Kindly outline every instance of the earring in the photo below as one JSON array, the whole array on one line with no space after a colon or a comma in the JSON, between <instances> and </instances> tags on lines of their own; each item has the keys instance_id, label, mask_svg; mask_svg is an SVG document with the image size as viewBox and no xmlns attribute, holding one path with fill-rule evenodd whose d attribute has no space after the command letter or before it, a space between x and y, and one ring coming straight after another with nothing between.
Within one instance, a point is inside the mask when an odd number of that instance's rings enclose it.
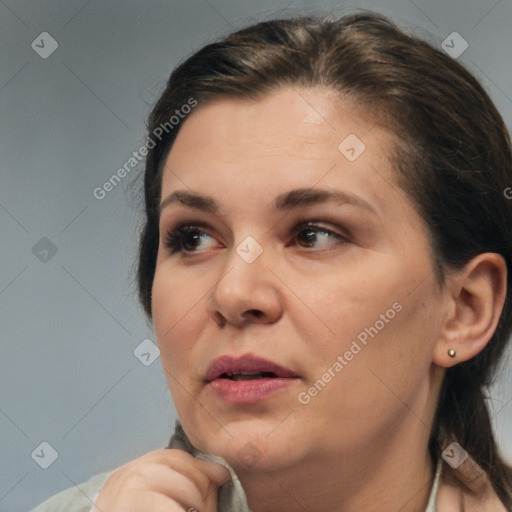
<instances>
[{"instance_id":1,"label":"earring","mask_svg":"<svg viewBox=\"0 0 512 512\"><path fill-rule=\"evenodd\" d=\"M448 355L453 358L456 356L456 351L453 349L449 349L448 351Z\"/></svg>"}]
</instances>

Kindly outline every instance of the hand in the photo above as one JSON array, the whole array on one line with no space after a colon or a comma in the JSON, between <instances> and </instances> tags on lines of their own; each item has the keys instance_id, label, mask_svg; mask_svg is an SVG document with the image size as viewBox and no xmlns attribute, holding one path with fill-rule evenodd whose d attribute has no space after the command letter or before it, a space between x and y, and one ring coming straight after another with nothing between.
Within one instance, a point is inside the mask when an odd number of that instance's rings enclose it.
<instances>
[{"instance_id":1,"label":"hand","mask_svg":"<svg viewBox=\"0 0 512 512\"><path fill-rule=\"evenodd\" d=\"M188 453L178 449L160 449L148 453L118 468L106 481L96 500L96 504L92 512L217 512L217 488L231 480L229 471L220 464L199 460Z\"/></svg>"}]
</instances>

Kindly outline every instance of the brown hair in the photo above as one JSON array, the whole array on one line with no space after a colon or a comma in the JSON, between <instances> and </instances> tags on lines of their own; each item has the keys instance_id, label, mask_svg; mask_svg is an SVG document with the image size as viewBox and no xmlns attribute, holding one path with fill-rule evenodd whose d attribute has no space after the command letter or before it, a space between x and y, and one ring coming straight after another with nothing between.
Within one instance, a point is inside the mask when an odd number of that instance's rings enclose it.
<instances>
[{"instance_id":1,"label":"brown hair","mask_svg":"<svg viewBox=\"0 0 512 512\"><path fill-rule=\"evenodd\" d=\"M489 97L475 78L458 62L420 39L406 34L381 15L367 12L333 20L309 17L261 22L204 47L176 68L148 120L149 133L153 133L193 97L200 105L220 96L256 99L284 85L324 88L354 100L365 111L387 118L396 135L396 146L390 158L396 167L399 183L412 198L429 227L435 268L441 285L447 268L459 267L481 252L497 252L505 258L508 270L506 302L497 329L489 343L478 355L446 370L428 447L435 461L449 442L456 440L488 474L495 491L508 509L512 511L512 470L501 457L493 435L485 394L495 374L512 328L511 278L512 204L502 193L512 181L512 155L509 135L501 117ZM151 293L158 247L158 220L163 164L180 128L181 124L168 128L148 154L144 176L145 222L140 240L138 278L140 300L147 315L151 319Z\"/></svg>"}]
</instances>

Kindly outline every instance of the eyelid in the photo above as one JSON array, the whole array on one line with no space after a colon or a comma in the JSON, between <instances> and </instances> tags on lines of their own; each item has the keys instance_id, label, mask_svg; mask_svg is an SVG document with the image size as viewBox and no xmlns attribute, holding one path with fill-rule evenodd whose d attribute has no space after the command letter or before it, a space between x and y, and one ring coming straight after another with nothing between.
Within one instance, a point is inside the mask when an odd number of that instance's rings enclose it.
<instances>
[{"instance_id":1,"label":"eyelid","mask_svg":"<svg viewBox=\"0 0 512 512\"><path fill-rule=\"evenodd\" d=\"M217 241L217 237L210 233L211 229L206 223L200 222L183 221L173 225L163 231L164 240L163 241L163 245L169 249L173 249L175 244L181 244L182 236L188 232L198 231L201 235L205 235ZM179 252L186 256L190 256L196 253L198 254L205 251L183 251L180 246L179 250L172 250L173 253Z\"/></svg>"},{"instance_id":2,"label":"eyelid","mask_svg":"<svg viewBox=\"0 0 512 512\"><path fill-rule=\"evenodd\" d=\"M290 232L294 235L304 229L309 228L316 228L318 231L323 230L328 233L341 237L348 238L351 236L347 229L343 229L344 233L339 233L335 229L322 225L330 223L317 220L299 220L294 225ZM172 226L163 230L164 234L175 232L186 227L192 229L196 228L214 239L216 237L211 234L211 228L207 223L199 221L183 221L172 225Z\"/></svg>"},{"instance_id":3,"label":"eyelid","mask_svg":"<svg viewBox=\"0 0 512 512\"><path fill-rule=\"evenodd\" d=\"M337 230L324 226L322 222L312 221L298 222L291 231L292 239L295 240L296 236L301 232L309 229L321 233L325 233L333 237L330 243L325 244L323 247L323 251L329 246L335 246L341 244L351 243L351 236L346 233L341 233ZM311 250L311 252L322 252L322 246L315 248L318 250L314 251L310 248L302 247L295 241L294 245L305 250Z\"/></svg>"},{"instance_id":4,"label":"eyelid","mask_svg":"<svg viewBox=\"0 0 512 512\"><path fill-rule=\"evenodd\" d=\"M291 232L295 235L295 234L303 229L312 228L316 229L319 231L323 230L323 231L347 240L352 238L352 234L347 228L343 228L339 226L332 227L332 221L322 220L314 218L310 220L299 220L293 228Z\"/></svg>"},{"instance_id":5,"label":"eyelid","mask_svg":"<svg viewBox=\"0 0 512 512\"><path fill-rule=\"evenodd\" d=\"M336 230L329 227L323 226L324 222L316 220L304 220L296 222L292 229L287 233L287 241L291 235L292 244L307 252L320 253L324 252L326 246L335 246L341 244L351 243L350 237L345 234L341 234ZM170 252L173 255L179 254L181 258L191 258L195 256L199 256L206 252L207 254L207 249L199 250L187 250L182 247L183 238L187 233L194 232L198 232L201 238L205 235L213 240L217 241L217 237L210 233L210 226L203 222L182 221L174 225L165 231L165 235L163 244ZM308 230L326 234L334 238L329 244L329 242L323 246L311 247L305 247L296 242L296 238L299 233ZM285 245L289 245L288 240Z\"/></svg>"},{"instance_id":6,"label":"eyelid","mask_svg":"<svg viewBox=\"0 0 512 512\"><path fill-rule=\"evenodd\" d=\"M296 212L299 214L292 222L292 231L299 226L308 227L308 225L312 225L316 227L324 229L329 232L348 238L353 238L351 230L347 227L345 221L334 219L324 214L316 215L304 212ZM185 217L181 220L170 222L160 222L162 233L173 231L188 225L197 227L203 230L210 236L214 237L212 233L217 232L217 228L208 221L200 220L194 215ZM222 227L226 229L227 225L221 220Z\"/></svg>"}]
</instances>

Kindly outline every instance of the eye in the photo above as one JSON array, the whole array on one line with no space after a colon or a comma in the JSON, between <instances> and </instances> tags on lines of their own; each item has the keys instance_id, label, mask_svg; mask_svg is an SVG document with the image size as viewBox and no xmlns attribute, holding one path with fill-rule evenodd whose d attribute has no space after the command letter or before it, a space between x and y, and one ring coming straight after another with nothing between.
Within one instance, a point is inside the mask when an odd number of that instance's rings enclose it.
<instances>
[{"instance_id":1,"label":"eye","mask_svg":"<svg viewBox=\"0 0 512 512\"><path fill-rule=\"evenodd\" d=\"M314 223L302 223L294 227L293 234L299 245L306 248L319 247L323 247L328 245L332 245L336 243L347 243L348 239L341 235Z\"/></svg>"},{"instance_id":2,"label":"eye","mask_svg":"<svg viewBox=\"0 0 512 512\"><path fill-rule=\"evenodd\" d=\"M177 227L167 233L165 240L165 246L172 252L170 254L181 253L185 256L190 256L194 253L198 253L205 249L219 247L219 243L203 229L198 225L190 224L186 224ZM348 243L348 239L340 234L334 232L317 224L309 222L299 223L293 230L292 234L298 245L305 248L319 248L338 243Z\"/></svg>"},{"instance_id":3,"label":"eye","mask_svg":"<svg viewBox=\"0 0 512 512\"><path fill-rule=\"evenodd\" d=\"M213 247L217 247L218 243L199 226L190 224L180 226L168 232L165 239L165 246L170 249L172 254L179 252L182 252L184 256L189 256L189 253L200 252L202 242L203 243L203 248Z\"/></svg>"}]
</instances>

